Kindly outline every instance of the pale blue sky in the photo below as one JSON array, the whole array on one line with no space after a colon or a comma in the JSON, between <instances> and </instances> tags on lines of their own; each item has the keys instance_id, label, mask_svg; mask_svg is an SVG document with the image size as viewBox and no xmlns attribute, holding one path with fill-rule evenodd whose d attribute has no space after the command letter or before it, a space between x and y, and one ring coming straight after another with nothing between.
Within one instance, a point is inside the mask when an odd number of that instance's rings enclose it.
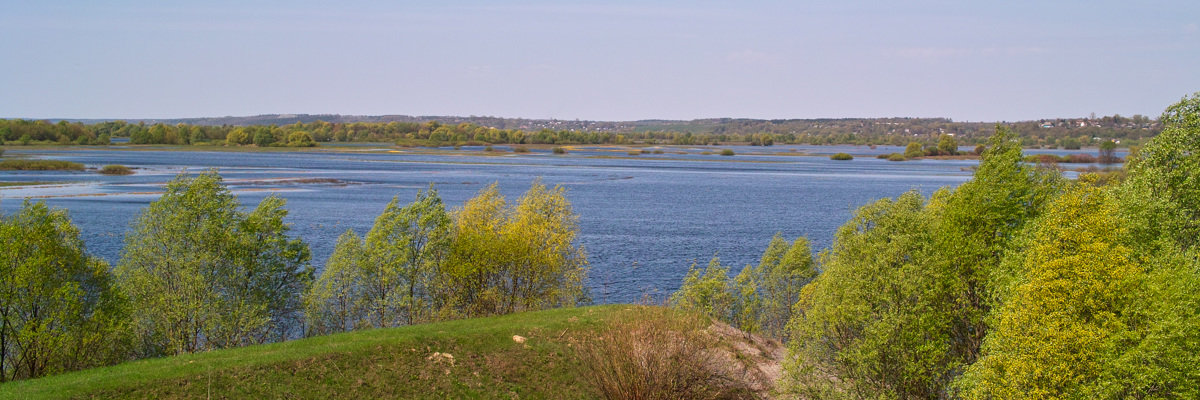
<instances>
[{"instance_id":1,"label":"pale blue sky","mask_svg":"<svg viewBox=\"0 0 1200 400\"><path fill-rule=\"evenodd\" d=\"M1112 114L1157 116L1168 105L1200 88L1200 1L935 1L723 2L633 1L602 2L534 1L325 2L305 1L0 1L0 117L53 118L157 118L296 113L459 115L606 120L707 118L942 117L972 121L1018 120Z\"/></svg>"}]
</instances>

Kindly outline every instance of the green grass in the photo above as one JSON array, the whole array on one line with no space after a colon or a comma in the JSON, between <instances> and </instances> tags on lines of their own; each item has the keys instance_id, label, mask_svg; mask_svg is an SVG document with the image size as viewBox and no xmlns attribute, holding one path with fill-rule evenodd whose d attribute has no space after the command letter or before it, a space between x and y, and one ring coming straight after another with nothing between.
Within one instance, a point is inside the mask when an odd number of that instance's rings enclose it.
<instances>
[{"instance_id":1,"label":"green grass","mask_svg":"<svg viewBox=\"0 0 1200 400\"><path fill-rule=\"evenodd\" d=\"M140 361L0 385L0 399L92 398L376 398L595 398L600 394L587 380L587 367L578 360L570 344L605 329L609 324L635 317L641 306L610 305L532 312L387 329L360 331L271 344ZM431 358L434 352L452 354L453 364L444 358ZM524 344L513 342L513 334L528 338Z\"/></svg>"},{"instance_id":2,"label":"green grass","mask_svg":"<svg viewBox=\"0 0 1200 400\"><path fill-rule=\"evenodd\" d=\"M0 161L0 170L67 170L82 171L85 167L81 164L67 161L55 160L41 160L15 159L13 160L6 160Z\"/></svg>"}]
</instances>

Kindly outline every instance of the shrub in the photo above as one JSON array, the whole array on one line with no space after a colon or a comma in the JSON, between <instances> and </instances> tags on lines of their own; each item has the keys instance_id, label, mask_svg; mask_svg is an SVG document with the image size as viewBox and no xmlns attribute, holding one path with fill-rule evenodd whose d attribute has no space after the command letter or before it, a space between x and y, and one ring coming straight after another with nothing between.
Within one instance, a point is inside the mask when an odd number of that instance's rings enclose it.
<instances>
[{"instance_id":1,"label":"shrub","mask_svg":"<svg viewBox=\"0 0 1200 400\"><path fill-rule=\"evenodd\" d=\"M899 153L892 153L885 158L889 161L906 161L907 159L903 154Z\"/></svg>"},{"instance_id":2,"label":"shrub","mask_svg":"<svg viewBox=\"0 0 1200 400\"><path fill-rule=\"evenodd\" d=\"M629 155L641 155L642 153L641 151L637 150L627 151L628 156Z\"/></svg>"},{"instance_id":3,"label":"shrub","mask_svg":"<svg viewBox=\"0 0 1200 400\"><path fill-rule=\"evenodd\" d=\"M723 149L722 151L721 149L720 155L725 156L734 156L735 154L735 152L731 149Z\"/></svg>"},{"instance_id":4,"label":"shrub","mask_svg":"<svg viewBox=\"0 0 1200 400\"><path fill-rule=\"evenodd\" d=\"M104 165L99 171L99 173L107 175L129 175L135 173L131 169L125 166L121 165Z\"/></svg>"},{"instance_id":5,"label":"shrub","mask_svg":"<svg viewBox=\"0 0 1200 400\"><path fill-rule=\"evenodd\" d=\"M484 149L485 152L493 152L494 150L494 148L490 145L486 145Z\"/></svg>"},{"instance_id":6,"label":"shrub","mask_svg":"<svg viewBox=\"0 0 1200 400\"><path fill-rule=\"evenodd\" d=\"M719 353L711 350L719 345L717 338L704 331L707 319L659 308L645 307L642 311L642 315L632 320L615 322L607 329L575 346L578 357L589 370L588 378L606 399L692 399L755 398L754 394L746 385L720 368L725 362Z\"/></svg>"},{"instance_id":7,"label":"shrub","mask_svg":"<svg viewBox=\"0 0 1200 400\"><path fill-rule=\"evenodd\" d=\"M657 149L653 151L653 154L664 154L664 151L660 149Z\"/></svg>"},{"instance_id":8,"label":"shrub","mask_svg":"<svg viewBox=\"0 0 1200 400\"><path fill-rule=\"evenodd\" d=\"M562 147L554 147L552 150L553 154L565 154L568 152Z\"/></svg>"},{"instance_id":9,"label":"shrub","mask_svg":"<svg viewBox=\"0 0 1200 400\"><path fill-rule=\"evenodd\" d=\"M513 148L513 152L516 153L528 153L529 149L523 146L517 146Z\"/></svg>"},{"instance_id":10,"label":"shrub","mask_svg":"<svg viewBox=\"0 0 1200 400\"><path fill-rule=\"evenodd\" d=\"M832 160L837 160L841 161L848 160L852 160L853 156L847 153L837 153L830 156L831 161Z\"/></svg>"}]
</instances>

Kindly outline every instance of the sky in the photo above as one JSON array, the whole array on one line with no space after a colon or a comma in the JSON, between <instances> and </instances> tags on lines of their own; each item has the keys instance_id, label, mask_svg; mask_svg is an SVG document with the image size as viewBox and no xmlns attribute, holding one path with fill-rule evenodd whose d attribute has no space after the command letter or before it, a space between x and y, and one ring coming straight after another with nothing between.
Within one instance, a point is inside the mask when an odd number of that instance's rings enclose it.
<instances>
[{"instance_id":1,"label":"sky","mask_svg":"<svg viewBox=\"0 0 1200 400\"><path fill-rule=\"evenodd\" d=\"M1110 114L1158 116L1165 107L1200 89L1200 1L847 1L354 1L0 1L0 118L179 118L301 113L359 115L442 115L601 120L747 118L949 117L957 121L1009 121Z\"/></svg>"}]
</instances>

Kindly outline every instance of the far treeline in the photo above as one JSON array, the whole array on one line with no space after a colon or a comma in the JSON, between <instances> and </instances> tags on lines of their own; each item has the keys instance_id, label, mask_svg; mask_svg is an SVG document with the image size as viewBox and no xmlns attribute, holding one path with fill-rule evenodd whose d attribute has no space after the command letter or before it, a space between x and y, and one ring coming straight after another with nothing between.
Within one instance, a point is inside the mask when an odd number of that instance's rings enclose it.
<instances>
[{"instance_id":1,"label":"far treeline","mask_svg":"<svg viewBox=\"0 0 1200 400\"><path fill-rule=\"evenodd\" d=\"M1200 97L1198 93L1168 108L1161 118L1166 128L1129 159L1127 174L1106 180L1095 174L1081 174L1078 180L1066 180L1057 169L1023 162L1018 138L1001 125L990 139L973 179L953 189L943 188L926 199L917 190L862 206L835 234L833 245L813 258L804 237L789 243L779 236L772 239L759 264L747 266L734 276L715 256L705 269L694 265L670 301L674 307L701 312L744 329L787 341L789 350L779 390L801 398L914 399L1200 399Z\"/></svg>"},{"instance_id":2,"label":"far treeline","mask_svg":"<svg viewBox=\"0 0 1200 400\"><path fill-rule=\"evenodd\" d=\"M290 124L230 125L177 124L113 121L88 124L15 119L0 121L0 140L5 144L47 144L106 145L117 137L129 138L131 144L204 145L236 145L308 147L321 143L386 142L412 146L440 146L506 144L604 144L689 145L744 144L769 146L775 144L809 144L906 145L913 141L932 147L944 136L953 136L963 145L973 146L985 143L994 123L959 122L938 118L827 119L795 120L716 119L688 121L641 121L626 123L581 123L578 129L553 121L519 120L521 128L506 128L505 118L453 118L475 122L444 123L436 121L346 122L308 121L302 117ZM1110 141L1126 146L1138 145L1162 130L1159 122L1139 114L1131 117L1113 116L1014 122L999 124L1016 133L1024 147L1077 149Z\"/></svg>"},{"instance_id":3,"label":"far treeline","mask_svg":"<svg viewBox=\"0 0 1200 400\"><path fill-rule=\"evenodd\" d=\"M393 198L364 236L349 230L338 240L334 253L320 274L313 272L308 244L289 235L284 199L270 196L246 212L214 170L192 177L181 175L167 184L164 195L142 211L125 237L125 246L115 268L89 254L65 211L28 201L12 215L0 215L0 382L31 378L132 360L228 348L359 329L389 327L591 303L584 285L588 259L576 241L577 219L561 187L548 188L537 181L518 201L509 203L492 184L458 209L447 210L433 188L419 192L414 202L405 205Z\"/></svg>"}]
</instances>

